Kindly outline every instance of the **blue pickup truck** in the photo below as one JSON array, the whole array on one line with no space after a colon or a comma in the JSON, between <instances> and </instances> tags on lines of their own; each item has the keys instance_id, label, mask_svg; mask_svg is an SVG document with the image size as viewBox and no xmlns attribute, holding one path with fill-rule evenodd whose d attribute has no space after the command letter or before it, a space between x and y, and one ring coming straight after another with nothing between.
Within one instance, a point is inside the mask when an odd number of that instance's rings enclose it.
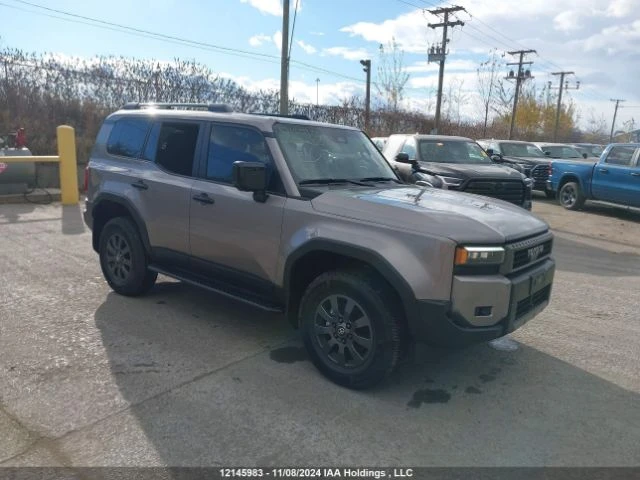
<instances>
[{"instance_id":1,"label":"blue pickup truck","mask_svg":"<svg viewBox=\"0 0 640 480\"><path fill-rule=\"evenodd\" d=\"M586 200L598 200L627 206L640 207L640 144L610 144L603 152L597 162L562 160L553 161L550 167L551 171L548 183L549 189L556 193L560 204L567 209L572 210L580 209L584 204Z\"/></svg>"}]
</instances>

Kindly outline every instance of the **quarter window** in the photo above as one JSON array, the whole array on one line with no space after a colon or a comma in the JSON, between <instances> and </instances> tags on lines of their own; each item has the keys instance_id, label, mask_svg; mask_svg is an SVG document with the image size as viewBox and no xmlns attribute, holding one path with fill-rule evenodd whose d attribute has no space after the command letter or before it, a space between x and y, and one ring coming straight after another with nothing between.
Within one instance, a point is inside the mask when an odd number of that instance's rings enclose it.
<instances>
[{"instance_id":1,"label":"quarter window","mask_svg":"<svg viewBox=\"0 0 640 480\"><path fill-rule=\"evenodd\" d=\"M115 122L107 141L107 152L112 155L134 158L139 158L142 148L150 126L150 121L143 118L121 118Z\"/></svg>"}]
</instances>

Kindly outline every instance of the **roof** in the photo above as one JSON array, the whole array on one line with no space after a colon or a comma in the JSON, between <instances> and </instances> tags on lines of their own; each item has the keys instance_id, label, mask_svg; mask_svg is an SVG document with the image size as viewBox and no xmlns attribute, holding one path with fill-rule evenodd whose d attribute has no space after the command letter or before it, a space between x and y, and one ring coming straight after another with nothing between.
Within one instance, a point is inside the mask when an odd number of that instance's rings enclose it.
<instances>
[{"instance_id":1,"label":"roof","mask_svg":"<svg viewBox=\"0 0 640 480\"><path fill-rule=\"evenodd\" d=\"M132 104L128 104L124 107L114 112L109 116L153 116L159 118L167 118L202 121L213 121L213 120L251 125L265 131L270 131L275 123L303 124L308 125L340 128L352 130L359 130L354 127L320 122L287 116L272 115L257 113L245 113L230 111L209 111L206 104L186 107L169 108L165 105L186 105L184 104L158 104L158 109L143 103L143 108L137 107Z\"/></svg>"},{"instance_id":2,"label":"roof","mask_svg":"<svg viewBox=\"0 0 640 480\"><path fill-rule=\"evenodd\" d=\"M518 144L526 144L528 145L535 144L534 142L517 140L499 139L479 139L478 142L504 142Z\"/></svg>"},{"instance_id":3,"label":"roof","mask_svg":"<svg viewBox=\"0 0 640 480\"><path fill-rule=\"evenodd\" d=\"M469 141L473 142L474 140L470 138L457 136L436 135L424 134L394 134L390 137L402 136L409 137L413 137L422 140L449 141Z\"/></svg>"},{"instance_id":4,"label":"roof","mask_svg":"<svg viewBox=\"0 0 640 480\"><path fill-rule=\"evenodd\" d=\"M544 142L531 142L534 143L536 145L540 146L544 145L545 146L559 146L574 147L574 144L568 143L564 143Z\"/></svg>"}]
</instances>

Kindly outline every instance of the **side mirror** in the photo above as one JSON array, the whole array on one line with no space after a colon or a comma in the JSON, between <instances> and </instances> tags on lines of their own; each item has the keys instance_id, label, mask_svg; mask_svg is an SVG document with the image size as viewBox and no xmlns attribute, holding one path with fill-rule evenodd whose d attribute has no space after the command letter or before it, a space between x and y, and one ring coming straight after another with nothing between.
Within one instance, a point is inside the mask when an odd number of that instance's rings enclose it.
<instances>
[{"instance_id":1,"label":"side mirror","mask_svg":"<svg viewBox=\"0 0 640 480\"><path fill-rule=\"evenodd\" d=\"M587 159L588 157L587 153L583 153L582 156L584 159Z\"/></svg>"},{"instance_id":2,"label":"side mirror","mask_svg":"<svg viewBox=\"0 0 640 480\"><path fill-rule=\"evenodd\" d=\"M265 202L267 197L266 192L268 179L267 178L267 169L265 164L258 162L248 162L238 161L233 164L232 176L233 180L233 184L239 191L248 191L254 193L254 200L261 202Z\"/></svg>"},{"instance_id":3,"label":"side mirror","mask_svg":"<svg viewBox=\"0 0 640 480\"><path fill-rule=\"evenodd\" d=\"M492 161L497 162L501 162L503 161L503 157L499 154L490 154L490 157Z\"/></svg>"},{"instance_id":4,"label":"side mirror","mask_svg":"<svg viewBox=\"0 0 640 480\"><path fill-rule=\"evenodd\" d=\"M486 153L491 157L496 153L492 148L488 148L487 150L486 148Z\"/></svg>"},{"instance_id":5,"label":"side mirror","mask_svg":"<svg viewBox=\"0 0 640 480\"><path fill-rule=\"evenodd\" d=\"M395 161L401 163L409 164L412 166L414 170L418 168L418 164L417 160L413 159L410 159L409 155L408 154L404 152L399 152L395 157Z\"/></svg>"},{"instance_id":6,"label":"side mirror","mask_svg":"<svg viewBox=\"0 0 640 480\"><path fill-rule=\"evenodd\" d=\"M551 156L551 152L549 151L544 151L544 155L547 156Z\"/></svg>"}]
</instances>

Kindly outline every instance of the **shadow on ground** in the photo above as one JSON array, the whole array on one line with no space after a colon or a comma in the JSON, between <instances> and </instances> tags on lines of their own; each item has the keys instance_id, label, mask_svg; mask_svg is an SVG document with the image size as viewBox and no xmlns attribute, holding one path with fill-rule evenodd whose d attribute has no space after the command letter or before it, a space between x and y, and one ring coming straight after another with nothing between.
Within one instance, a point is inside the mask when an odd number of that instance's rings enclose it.
<instances>
[{"instance_id":1,"label":"shadow on ground","mask_svg":"<svg viewBox=\"0 0 640 480\"><path fill-rule=\"evenodd\" d=\"M582 210L579 211L595 215L640 223L640 208L636 208L619 205L619 206L600 203L599 202L587 201ZM534 195L533 201L543 203L556 205L560 207L557 199L549 199L542 195Z\"/></svg>"},{"instance_id":2,"label":"shadow on ground","mask_svg":"<svg viewBox=\"0 0 640 480\"><path fill-rule=\"evenodd\" d=\"M66 235L77 235L85 232L85 226L80 204L74 205L62 205L62 233Z\"/></svg>"},{"instance_id":3,"label":"shadow on ground","mask_svg":"<svg viewBox=\"0 0 640 480\"><path fill-rule=\"evenodd\" d=\"M0 204L0 224L5 223L15 223L21 221L21 216L33 212L36 206L33 204L23 203L25 204Z\"/></svg>"},{"instance_id":4,"label":"shadow on ground","mask_svg":"<svg viewBox=\"0 0 640 480\"><path fill-rule=\"evenodd\" d=\"M94 315L121 395L129 402L136 421L112 419L100 435L100 442L82 442L83 451L92 462L119 457L115 452L126 449L125 459L134 455L136 464L160 461L167 465L280 465L637 465L640 459L637 447L640 437L640 412L638 395L526 345L513 352L494 350L485 344L458 351L418 348L415 358L401 367L390 380L370 391L358 392L337 387L320 376L305 356L296 335L281 316L260 312L180 283L162 283L146 298L132 299L110 294ZM144 432L136 437L132 432L138 427Z\"/></svg>"}]
</instances>

